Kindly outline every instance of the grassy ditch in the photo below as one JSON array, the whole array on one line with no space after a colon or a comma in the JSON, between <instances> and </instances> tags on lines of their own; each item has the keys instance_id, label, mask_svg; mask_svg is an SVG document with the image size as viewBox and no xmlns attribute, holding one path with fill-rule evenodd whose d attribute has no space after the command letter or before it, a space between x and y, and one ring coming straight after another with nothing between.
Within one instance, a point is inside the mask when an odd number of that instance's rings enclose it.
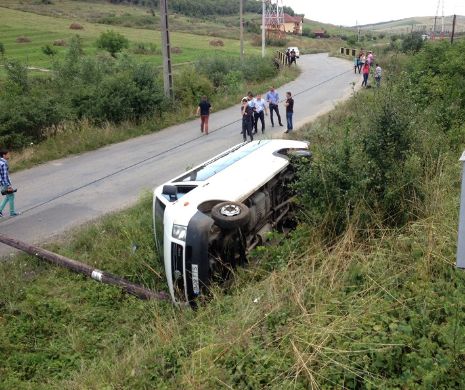
<instances>
[{"instance_id":1,"label":"grassy ditch","mask_svg":"<svg viewBox=\"0 0 465 390\"><path fill-rule=\"evenodd\" d=\"M360 91L348 102L295 136L312 141L314 157L312 168L301 172L297 187L301 195L301 225L279 245L255 249L250 266L236 271L233 285L226 291L213 287L212 300L195 311L173 309L168 303L142 303L113 289L23 257L0 264L0 388L264 388L294 389L321 388L463 388L465 384L465 274L454 268L460 167L457 159L465 143L463 83L463 47L432 43L412 58L394 59L380 88ZM156 263L152 240L150 200L146 195L134 209L107 217L51 249L159 290L164 284L161 266Z\"/></svg>"}]
</instances>

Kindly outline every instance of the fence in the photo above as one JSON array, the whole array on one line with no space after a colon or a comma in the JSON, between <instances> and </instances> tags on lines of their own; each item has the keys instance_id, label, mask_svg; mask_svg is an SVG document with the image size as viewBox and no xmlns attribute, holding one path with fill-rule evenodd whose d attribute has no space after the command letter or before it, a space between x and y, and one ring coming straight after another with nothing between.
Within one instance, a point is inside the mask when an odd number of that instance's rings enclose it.
<instances>
[{"instance_id":1,"label":"fence","mask_svg":"<svg viewBox=\"0 0 465 390\"><path fill-rule=\"evenodd\" d=\"M277 52L276 50L276 59L280 65L286 65L286 55L285 53L278 50Z\"/></svg>"},{"instance_id":2,"label":"fence","mask_svg":"<svg viewBox=\"0 0 465 390\"><path fill-rule=\"evenodd\" d=\"M340 50L340 54L345 55L351 56L354 57L356 56L356 49L351 48L347 48L341 47Z\"/></svg>"}]
</instances>

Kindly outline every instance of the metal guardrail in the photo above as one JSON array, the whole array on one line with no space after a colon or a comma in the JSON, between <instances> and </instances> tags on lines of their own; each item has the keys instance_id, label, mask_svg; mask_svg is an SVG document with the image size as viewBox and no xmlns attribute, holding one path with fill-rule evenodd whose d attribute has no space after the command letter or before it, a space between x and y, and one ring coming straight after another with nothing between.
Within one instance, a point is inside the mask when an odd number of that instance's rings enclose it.
<instances>
[{"instance_id":1,"label":"metal guardrail","mask_svg":"<svg viewBox=\"0 0 465 390\"><path fill-rule=\"evenodd\" d=\"M356 56L357 50L353 48L349 48L341 47L340 50L340 54L345 55L351 56L354 57Z\"/></svg>"}]
</instances>

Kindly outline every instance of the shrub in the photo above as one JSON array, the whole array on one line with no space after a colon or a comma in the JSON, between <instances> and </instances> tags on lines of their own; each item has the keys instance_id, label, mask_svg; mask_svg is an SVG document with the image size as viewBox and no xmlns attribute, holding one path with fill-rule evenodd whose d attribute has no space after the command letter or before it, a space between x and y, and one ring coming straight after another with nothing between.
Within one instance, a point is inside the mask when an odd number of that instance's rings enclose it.
<instances>
[{"instance_id":1,"label":"shrub","mask_svg":"<svg viewBox=\"0 0 465 390\"><path fill-rule=\"evenodd\" d=\"M10 99L0 99L0 144L12 148L19 148L32 141L37 142L43 140L43 131L45 128L59 123L65 119L67 114L60 99L55 97L50 94L44 94L38 91L33 94L10 95Z\"/></svg>"},{"instance_id":2,"label":"shrub","mask_svg":"<svg viewBox=\"0 0 465 390\"><path fill-rule=\"evenodd\" d=\"M6 91L13 94L20 93L25 93L29 88L29 84L27 67L18 61L16 60L10 60L5 63L5 68L7 75L7 86Z\"/></svg>"},{"instance_id":3,"label":"shrub","mask_svg":"<svg viewBox=\"0 0 465 390\"><path fill-rule=\"evenodd\" d=\"M372 227L380 221L389 226L401 226L419 215L419 211L411 205L420 205L423 198L422 179L425 173L421 158L422 153L432 153L431 149L425 147L424 134L412 128L411 118L412 112L415 108L405 96L401 87L390 89L381 94L363 96L358 98L357 104L364 108L362 112L352 103L353 113L339 122L337 129L316 129L320 146L315 146L315 160L311 170L305 169L301 171L301 180L298 185L299 192L303 194L303 202L306 206L306 215L317 224L327 222L328 231L337 234L342 233L353 218L357 219L358 227L363 230ZM394 84L405 85L402 80L395 80Z\"/></svg>"},{"instance_id":4,"label":"shrub","mask_svg":"<svg viewBox=\"0 0 465 390\"><path fill-rule=\"evenodd\" d=\"M423 47L424 43L424 42L421 36L421 33L413 33L403 39L401 46L401 50L405 53L410 52L416 53L417 52Z\"/></svg>"},{"instance_id":5,"label":"shrub","mask_svg":"<svg viewBox=\"0 0 465 390\"><path fill-rule=\"evenodd\" d=\"M47 45L41 48L42 52L46 55L52 57L57 54L57 50L52 48L50 45Z\"/></svg>"},{"instance_id":6,"label":"shrub","mask_svg":"<svg viewBox=\"0 0 465 390\"><path fill-rule=\"evenodd\" d=\"M212 82L204 75L199 75L192 66L187 68L184 68L178 76L175 86L175 98L185 104L196 104L202 95L211 96L214 90Z\"/></svg>"},{"instance_id":7,"label":"shrub","mask_svg":"<svg viewBox=\"0 0 465 390\"><path fill-rule=\"evenodd\" d=\"M233 93L238 93L242 84L243 76L241 71L235 70L236 71L231 71L227 73L223 80L224 84L224 88L226 92Z\"/></svg>"},{"instance_id":8,"label":"shrub","mask_svg":"<svg viewBox=\"0 0 465 390\"><path fill-rule=\"evenodd\" d=\"M132 52L136 54L149 55L147 54L156 55L161 55L161 50L153 43L148 44L141 42L136 44L132 51Z\"/></svg>"},{"instance_id":9,"label":"shrub","mask_svg":"<svg viewBox=\"0 0 465 390\"><path fill-rule=\"evenodd\" d=\"M1 41L0 43L0 54L3 58L5 53L5 48L3 43Z\"/></svg>"},{"instance_id":10,"label":"shrub","mask_svg":"<svg viewBox=\"0 0 465 390\"><path fill-rule=\"evenodd\" d=\"M112 57L116 57L116 54L124 49L129 47L129 42L127 38L120 34L112 30L108 30L105 32L101 33L99 38L97 41L97 47L104 50L108 51Z\"/></svg>"},{"instance_id":11,"label":"shrub","mask_svg":"<svg viewBox=\"0 0 465 390\"><path fill-rule=\"evenodd\" d=\"M252 56L247 58L247 61L241 64L241 69L243 76L246 81L261 81L275 76L278 71L275 66L271 57L262 58L258 56Z\"/></svg>"}]
</instances>

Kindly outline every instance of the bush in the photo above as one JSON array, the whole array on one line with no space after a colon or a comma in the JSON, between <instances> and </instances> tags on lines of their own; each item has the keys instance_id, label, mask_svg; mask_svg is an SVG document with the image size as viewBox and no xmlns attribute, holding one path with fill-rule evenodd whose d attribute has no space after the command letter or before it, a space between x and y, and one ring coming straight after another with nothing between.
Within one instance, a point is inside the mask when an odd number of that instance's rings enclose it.
<instances>
[{"instance_id":1,"label":"bush","mask_svg":"<svg viewBox=\"0 0 465 390\"><path fill-rule=\"evenodd\" d=\"M148 44L146 43L141 42L136 44L134 48L133 47L132 52L136 54L149 55L161 55L161 50L153 43Z\"/></svg>"},{"instance_id":2,"label":"bush","mask_svg":"<svg viewBox=\"0 0 465 390\"><path fill-rule=\"evenodd\" d=\"M53 49L50 45L47 45L41 48L42 52L46 55L52 57L57 54L57 50Z\"/></svg>"},{"instance_id":3,"label":"bush","mask_svg":"<svg viewBox=\"0 0 465 390\"><path fill-rule=\"evenodd\" d=\"M424 43L424 42L421 36L421 33L413 33L403 39L401 46L401 48L402 52L406 53L410 52L415 53L419 51L423 47Z\"/></svg>"},{"instance_id":4,"label":"bush","mask_svg":"<svg viewBox=\"0 0 465 390\"><path fill-rule=\"evenodd\" d=\"M5 70L7 74L6 88L6 92L14 95L15 94L25 93L29 88L29 83L27 66L23 65L23 64L16 60L10 60L5 63Z\"/></svg>"},{"instance_id":5,"label":"bush","mask_svg":"<svg viewBox=\"0 0 465 390\"><path fill-rule=\"evenodd\" d=\"M412 110L416 110L405 96L403 90L393 88L381 95L360 97L356 103L352 103L353 114L341 120L336 129L326 129L316 130L321 146L315 145L315 160L311 170L304 169L300 172L301 180L298 185L299 192L303 194L303 202L306 206L306 214L317 225L327 221L327 229L334 234L340 234L345 230L349 222L356 218L360 229L364 230L372 227L380 221L389 226L401 226L408 221L417 217L420 212L412 207L412 204L421 204L423 197L423 190L420 183L425 174L421 161L421 153L432 153L423 149L425 142L420 140L425 136L412 128L411 120ZM355 104L363 106L363 112L356 108ZM397 85L406 85L400 80L396 80Z\"/></svg>"},{"instance_id":6,"label":"bush","mask_svg":"<svg viewBox=\"0 0 465 390\"><path fill-rule=\"evenodd\" d=\"M120 34L112 30L108 30L105 32L101 33L99 38L97 41L97 47L104 50L108 51L112 57L116 57L116 54L124 49L129 47L129 42L127 38Z\"/></svg>"},{"instance_id":7,"label":"bush","mask_svg":"<svg viewBox=\"0 0 465 390\"><path fill-rule=\"evenodd\" d=\"M0 144L12 148L19 148L31 142L38 142L43 140L43 130L47 127L58 124L66 118L67 114L60 99L47 94L37 92L33 94L29 94L10 96L10 99L0 99Z\"/></svg>"},{"instance_id":8,"label":"bush","mask_svg":"<svg viewBox=\"0 0 465 390\"><path fill-rule=\"evenodd\" d=\"M189 67L183 69L177 78L174 91L176 100L180 100L183 104L187 104L189 105L198 103L202 95L211 96L214 90L212 82L204 75L199 75L193 67Z\"/></svg>"}]
</instances>

